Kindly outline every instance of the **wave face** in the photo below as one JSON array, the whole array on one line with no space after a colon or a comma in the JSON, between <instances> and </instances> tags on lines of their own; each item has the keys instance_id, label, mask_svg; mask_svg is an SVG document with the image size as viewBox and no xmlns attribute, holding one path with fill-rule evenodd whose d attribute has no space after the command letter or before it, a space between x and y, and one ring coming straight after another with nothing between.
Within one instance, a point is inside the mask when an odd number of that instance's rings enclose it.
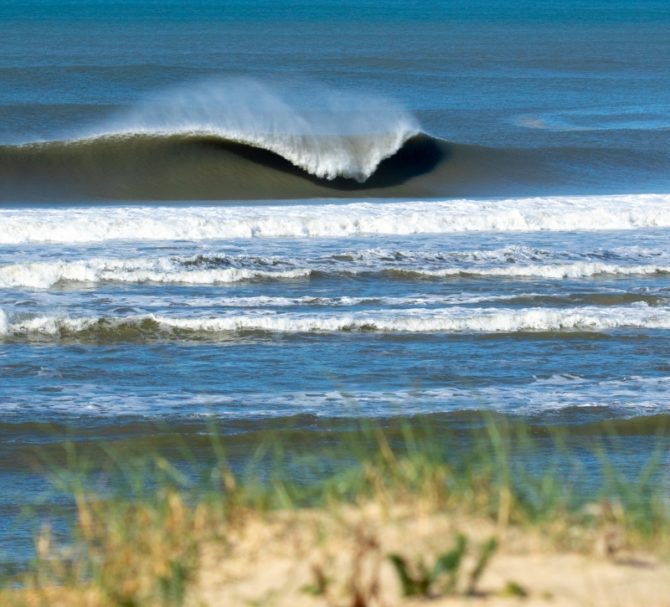
<instances>
[{"instance_id":1,"label":"wave face","mask_svg":"<svg viewBox=\"0 0 670 607\"><path fill-rule=\"evenodd\" d=\"M248 78L229 78L184 85L147 96L132 107L90 126L72 126L42 138L25 140L12 136L0 146L0 201L147 200L264 200L370 196L375 197L516 196L535 194L629 191L626 170L635 171L641 192L658 190L659 175L665 175L669 165L662 155L618 150L550 146L542 149L498 148L453 143L424 133L413 114L392 101L377 96L341 91L311 83L262 82Z\"/></svg>"},{"instance_id":2,"label":"wave face","mask_svg":"<svg viewBox=\"0 0 670 607\"><path fill-rule=\"evenodd\" d=\"M393 102L376 96L339 91L322 85L269 83L246 78L229 78L184 85L148 96L129 110L122 112L94 127L61 134L52 139L0 146L0 198L77 196L123 198L232 198L304 196L314 181L324 187L352 187L367 182L383 161L397 154L406 143L421 132L416 117Z\"/></svg>"},{"instance_id":3,"label":"wave face","mask_svg":"<svg viewBox=\"0 0 670 607\"><path fill-rule=\"evenodd\" d=\"M617 196L547 197L480 201L467 199L425 202L389 202L337 204L316 203L299 205L271 206L131 207L100 207L57 209L0 209L0 244L103 242L113 240L210 240L240 238L348 237L362 235L408 235L429 234L538 232L624 230L670 227L670 195L622 195Z\"/></svg>"}]
</instances>

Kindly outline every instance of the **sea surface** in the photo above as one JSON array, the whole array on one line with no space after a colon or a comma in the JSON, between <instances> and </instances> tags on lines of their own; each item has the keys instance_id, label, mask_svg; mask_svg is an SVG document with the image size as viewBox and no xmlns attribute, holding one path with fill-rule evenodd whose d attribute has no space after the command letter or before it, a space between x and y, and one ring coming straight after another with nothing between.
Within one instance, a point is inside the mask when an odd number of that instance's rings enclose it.
<instances>
[{"instance_id":1,"label":"sea surface","mask_svg":"<svg viewBox=\"0 0 670 607\"><path fill-rule=\"evenodd\" d=\"M150 446L160 427L185 436L213 420L236 441L268 428L291 428L308 436L344 419L460 419L473 412L495 412L537 424L581 429L607 419L626 436L618 463L635 467L658 446L658 431L670 418L670 6L665 0L459 1L165 1L4 0L0 8L0 486L0 555L19 561L30 556L33 529L16 517L26 505L42 503L46 483L28 464L31 449L60 441L132 440Z\"/></svg>"}]
</instances>

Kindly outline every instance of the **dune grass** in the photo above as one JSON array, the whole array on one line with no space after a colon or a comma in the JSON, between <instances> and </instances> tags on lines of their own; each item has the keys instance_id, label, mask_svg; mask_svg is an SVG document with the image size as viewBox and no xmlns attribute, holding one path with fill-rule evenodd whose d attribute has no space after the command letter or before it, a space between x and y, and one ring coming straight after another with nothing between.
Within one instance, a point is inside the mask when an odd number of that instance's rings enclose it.
<instances>
[{"instance_id":1,"label":"dune grass","mask_svg":"<svg viewBox=\"0 0 670 607\"><path fill-rule=\"evenodd\" d=\"M606 428L588 439L589 457L574 455L569 434L558 435L491 418L474 430L437 431L429 426L363 424L317 447L296 448L295 442L278 435L264 437L242 467L231 462L225 438L212 427L208 428L209 446L193 452L186 439L169 453L133 454L105 445L81 454L73 444L64 444L62 462L47 469L55 490L71 497L74 517L72 536L66 541L56 540L46 525L36 534L35 559L28 570L8 581L1 603L19 606L89 605L93 607L129 607L194 605L191 589L198 584L206 557L218 545L229 557L241 532L262 520L275 527L279 519L292 529L289 537L320 544L330 532L344 537L338 550L348 552L353 571L364 570L371 554L393 572L400 593L406 597L477 596L480 579L510 532L539 533L551 549L599 553L606 557L637 549L665 556L670 549L670 509L662 475L666 443L658 439L659 446L633 478L622 475L609 455L613 438ZM428 521L466 521L442 532L441 549L407 549L401 541L396 549L384 551L380 541L351 520L372 509L382 519L423 513ZM327 560L310 565L309 579L300 592L331 605L362 607L381 604L379 575L367 573L364 581L351 574L333 596L336 572L327 571ZM497 591L521 598L526 593L524 580L509 580ZM318 520L318 539L307 539L300 527L313 527ZM485 533L472 532L472 519Z\"/></svg>"}]
</instances>

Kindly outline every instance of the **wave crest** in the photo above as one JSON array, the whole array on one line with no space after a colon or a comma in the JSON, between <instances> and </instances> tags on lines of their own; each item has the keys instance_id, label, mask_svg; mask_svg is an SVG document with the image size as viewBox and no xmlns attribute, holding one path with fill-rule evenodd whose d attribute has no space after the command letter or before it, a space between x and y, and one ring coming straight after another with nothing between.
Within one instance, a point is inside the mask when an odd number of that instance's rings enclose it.
<instances>
[{"instance_id":1,"label":"wave crest","mask_svg":"<svg viewBox=\"0 0 670 607\"><path fill-rule=\"evenodd\" d=\"M363 183L374 173L380 162L396 153L408 139L419 133L419 124L411 114L393 102L378 97L339 91L320 85L291 85L276 83L271 85L248 78L230 78L212 80L171 89L147 98L130 110L93 131L82 135L78 140L148 135L156 136L197 135L211 136L267 150L283 157L296 166L317 177L331 180L340 177L350 178Z\"/></svg>"},{"instance_id":2,"label":"wave crest","mask_svg":"<svg viewBox=\"0 0 670 607\"><path fill-rule=\"evenodd\" d=\"M0 335L17 338L96 339L111 340L174 338L209 338L246 332L295 333L383 332L388 333L457 333L504 334L534 332L567 333L580 332L606 332L616 330L670 330L670 309L647 306L643 301L632 305L607 307L581 306L564 309L528 308L417 308L388 311L376 310L339 313L276 313L272 311L258 311L198 317L177 317L155 314L121 317L76 317L52 315L13 318L7 322Z\"/></svg>"},{"instance_id":3,"label":"wave crest","mask_svg":"<svg viewBox=\"0 0 670 607\"><path fill-rule=\"evenodd\" d=\"M291 260L277 260L277 267L269 267L263 260L223 258L218 263L211 257L211 263L195 263L192 258L120 259L93 258L88 260L20 263L0 265L0 289L16 288L47 289L62 283L80 284L110 282L134 284L152 283L156 284L213 285L250 281L271 281L343 276L380 276L387 280L422 280L460 278L544 279L549 280L578 279L602 276L638 277L670 274L670 264L621 264L592 261L573 261L565 263L530 264L482 266L470 264L447 267L432 266L390 265L385 264L353 266L345 263L333 264L317 260L299 265Z\"/></svg>"}]
</instances>

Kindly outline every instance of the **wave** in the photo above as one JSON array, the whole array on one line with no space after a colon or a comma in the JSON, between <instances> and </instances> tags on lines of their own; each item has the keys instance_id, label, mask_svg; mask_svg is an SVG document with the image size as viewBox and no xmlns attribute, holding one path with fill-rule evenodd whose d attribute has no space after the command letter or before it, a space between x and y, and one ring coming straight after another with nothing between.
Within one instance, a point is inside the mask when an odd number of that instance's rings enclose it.
<instances>
[{"instance_id":1,"label":"wave","mask_svg":"<svg viewBox=\"0 0 670 607\"><path fill-rule=\"evenodd\" d=\"M291 146L295 153L235 136L200 129L178 132L103 133L72 140L58 140L18 145L0 145L0 202L37 201L53 202L94 201L270 200L332 198L496 197L533 195L550 193L577 194L588 192L629 191L632 175L638 192L668 189L666 181L658 177L670 168L670 162L629 153L610 158L600 149L547 148L543 150L490 148L449 142L422 132L363 135L314 136L311 144L293 136ZM314 148L335 149L332 155L314 152Z\"/></svg>"},{"instance_id":2,"label":"wave","mask_svg":"<svg viewBox=\"0 0 670 607\"><path fill-rule=\"evenodd\" d=\"M670 274L670 265L623 265L599 262L584 262L573 262L573 263L518 266L498 268L474 269L460 269L456 268L434 269L390 270L393 272L407 276L420 276L434 278L456 276L469 277L541 278L553 280L586 278L602 276L629 276L662 275Z\"/></svg>"},{"instance_id":3,"label":"wave","mask_svg":"<svg viewBox=\"0 0 670 607\"><path fill-rule=\"evenodd\" d=\"M142 101L129 111L80 139L105 139L114 137L143 135L169 137L177 135L214 137L225 141L242 144L272 152L313 176L330 180L343 176L363 183L375 172L381 161L395 154L409 138L419 133L419 123L409 112L386 99L336 90L320 85L311 84L298 87L276 82L271 84L240 77L205 81L161 92Z\"/></svg>"},{"instance_id":4,"label":"wave","mask_svg":"<svg viewBox=\"0 0 670 607\"><path fill-rule=\"evenodd\" d=\"M60 284L122 283L135 284L214 285L250 281L268 281L325 278L336 278L340 276L378 276L388 280L401 280L465 278L507 278L560 280L585 278L666 275L670 274L670 264L621 264L590 261L577 261L564 263L527 264L519 263L498 267L467 265L452 267L417 267L410 264L405 266L392 264L356 267L346 263L330 264L318 260L297 265L298 262L287 261L275 262L278 267L267 270L268 262L249 260L241 267L225 267L236 263L224 257L207 267L202 263L194 263L191 258L125 259L98 259L10 264L0 266L0 288L18 288L47 289Z\"/></svg>"},{"instance_id":5,"label":"wave","mask_svg":"<svg viewBox=\"0 0 670 607\"><path fill-rule=\"evenodd\" d=\"M531 293L520 296L512 295L482 295L466 293L433 295L420 293L403 296L328 296L308 295L291 297L266 295L222 297L216 295L180 297L173 292L168 296L135 294L116 296L114 300L118 305L143 308L159 306L177 306L195 308L278 308L298 307L333 308L364 306L393 307L470 305L506 301L515 303L532 301L544 298L549 299L553 296L543 296ZM649 294L636 294L619 293L609 295L614 303L630 303L642 301L655 305L665 301L661 296ZM593 294L593 298L598 298L602 301L609 301L607 295ZM554 296L559 303L571 300ZM584 295L583 298L588 299L589 295Z\"/></svg>"},{"instance_id":6,"label":"wave","mask_svg":"<svg viewBox=\"0 0 670 607\"><path fill-rule=\"evenodd\" d=\"M542 305L559 306L564 305L618 306L643 302L653 307L670 304L670 296L666 293L655 293L644 290L631 292L615 290L602 292L597 291L570 293L518 293L499 295L462 292L447 294L437 294L417 293L404 296L387 296L379 295L357 296L272 296L268 295L228 297L212 294L198 296L177 294L173 291L168 295L136 293L115 293L114 306L146 311L158 308L238 308L290 308L294 307L322 309L329 308L364 307L436 307L497 304L504 303L515 306L533 306Z\"/></svg>"},{"instance_id":7,"label":"wave","mask_svg":"<svg viewBox=\"0 0 670 607\"><path fill-rule=\"evenodd\" d=\"M220 78L159 91L99 125L51 135L49 139L0 145L0 201L141 200L234 200L369 196L382 197L527 195L533 193L574 193L604 191L629 191L633 181L640 192L666 188L665 175L670 167L667 155L640 150L563 147L509 149L451 143L424 132L413 114L392 101L377 96L336 90L312 83L262 82L248 78Z\"/></svg>"},{"instance_id":8,"label":"wave","mask_svg":"<svg viewBox=\"0 0 670 607\"><path fill-rule=\"evenodd\" d=\"M193 206L189 207L147 206L0 209L0 244L105 242L110 240L143 241L179 240L193 241L247 238L343 237L362 235L401 235L485 232L591 231L670 227L670 194L636 194L609 196L557 196L484 200L463 199L407 202L359 202L343 204L315 202L309 204L257 206Z\"/></svg>"},{"instance_id":9,"label":"wave","mask_svg":"<svg viewBox=\"0 0 670 607\"><path fill-rule=\"evenodd\" d=\"M536 308L515 309L495 308L420 308L387 310L357 311L342 313L278 313L268 310L243 314L233 313L210 317L174 317L157 314L123 317L75 317L50 315L8 318L5 312L0 313L0 334L9 337L103 340L114 340L191 337L195 338L248 332L295 333L328 333L369 331L401 333L517 333L534 332L553 333L576 332L605 332L619 329L650 330L670 330L670 308L653 306L640 302L632 305L603 307L589 306L558 309Z\"/></svg>"},{"instance_id":10,"label":"wave","mask_svg":"<svg viewBox=\"0 0 670 607\"><path fill-rule=\"evenodd\" d=\"M513 119L514 123L524 128L571 132L588 131L633 130L647 131L670 128L670 120L668 116L668 106L660 105L644 107L639 106L625 107L620 106L595 108L584 110L571 110L533 114L525 114L517 116Z\"/></svg>"},{"instance_id":11,"label":"wave","mask_svg":"<svg viewBox=\"0 0 670 607\"><path fill-rule=\"evenodd\" d=\"M48 288L61 283L91 283L106 282L208 285L232 283L243 281L293 279L309 277L312 272L308 269L266 270L255 268L232 267L203 270L193 269L167 258L155 260L96 260L69 262L43 262L9 265L0 267L0 288L26 287L33 288Z\"/></svg>"},{"instance_id":12,"label":"wave","mask_svg":"<svg viewBox=\"0 0 670 607\"><path fill-rule=\"evenodd\" d=\"M371 185L385 184L431 168L431 158L440 156L436 141L421 135L419 123L411 113L392 101L376 96L337 90L312 83L261 82L250 78L227 78L183 85L148 96L129 109L92 128L57 135L52 139L0 146L0 198L106 197L127 199L218 198L300 197L321 190L362 187L378 170L381 164L407 147L403 155ZM405 165L394 177L398 164Z\"/></svg>"},{"instance_id":13,"label":"wave","mask_svg":"<svg viewBox=\"0 0 670 607\"><path fill-rule=\"evenodd\" d=\"M293 135L282 151L280 145L235 135L194 128L183 132L159 131L108 133L71 140L60 140L17 145L0 145L0 200L10 201L115 200L266 200L326 197L350 197L364 193L370 195L426 195L435 190L430 182L418 187L407 183L419 176L430 173L452 151L449 144L423 134L401 133L335 136L322 135L305 138Z\"/></svg>"}]
</instances>

